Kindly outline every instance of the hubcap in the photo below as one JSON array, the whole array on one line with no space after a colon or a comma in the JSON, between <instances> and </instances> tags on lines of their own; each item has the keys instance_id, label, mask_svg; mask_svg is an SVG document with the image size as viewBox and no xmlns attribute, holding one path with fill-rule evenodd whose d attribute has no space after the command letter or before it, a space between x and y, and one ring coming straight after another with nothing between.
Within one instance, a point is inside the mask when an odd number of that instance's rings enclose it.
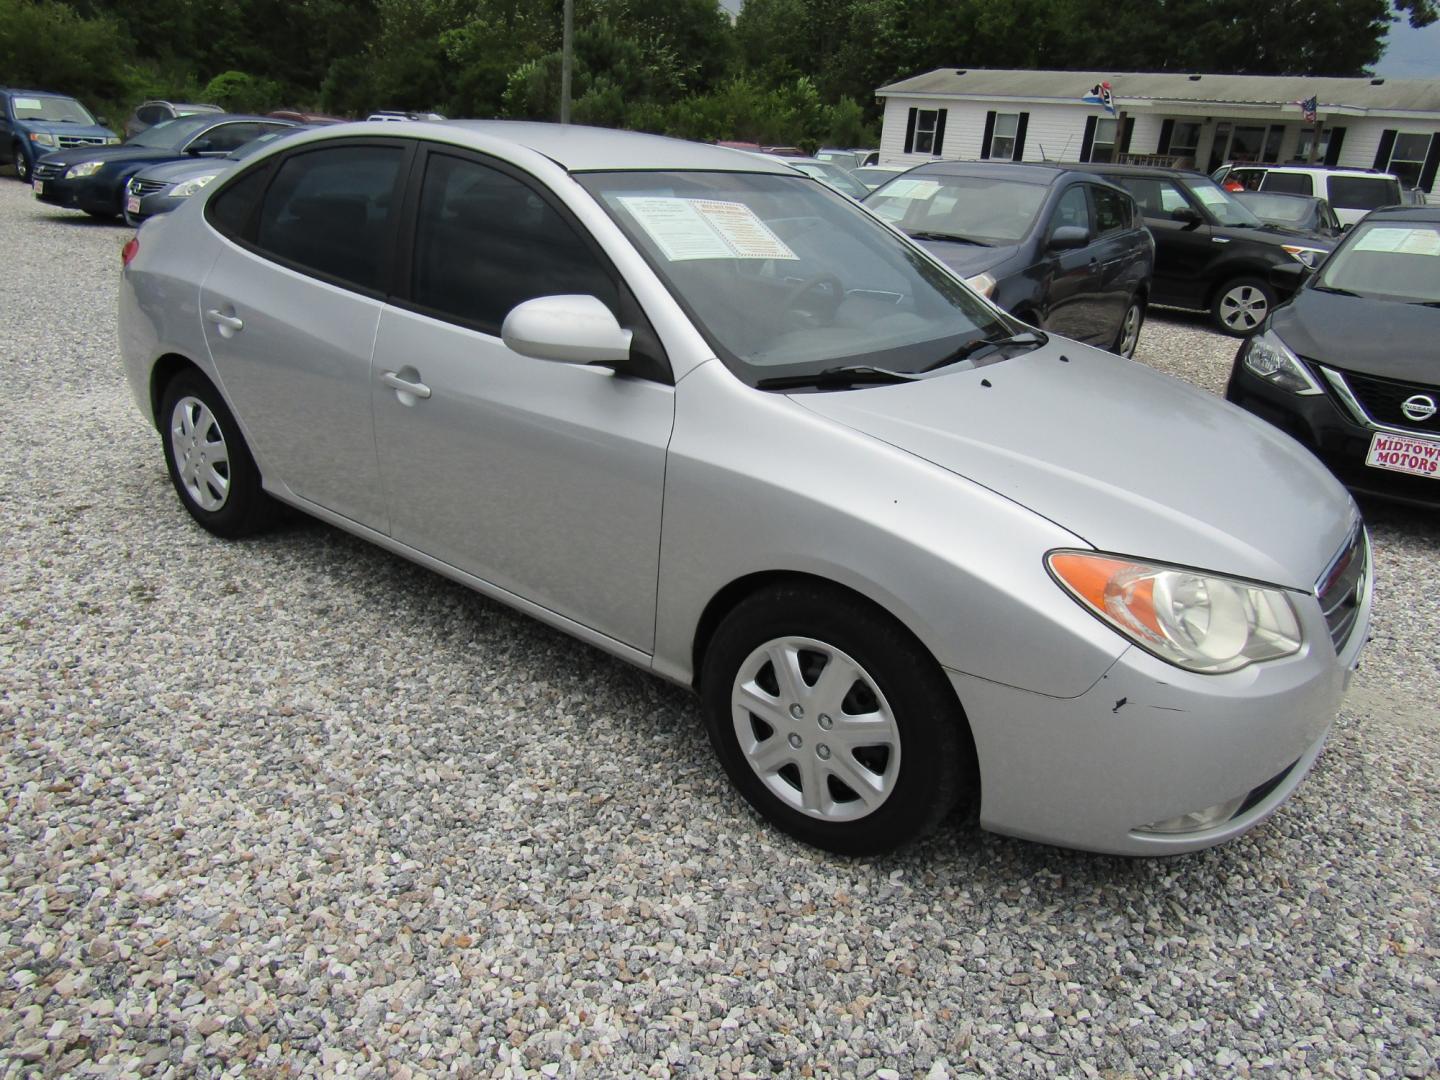
<instances>
[{"instance_id":1,"label":"hubcap","mask_svg":"<svg viewBox=\"0 0 1440 1080\"><path fill-rule=\"evenodd\" d=\"M1258 326L1263 320L1268 310L1268 302L1264 294L1254 286L1243 285L1232 289L1223 296L1220 305L1221 319L1227 327L1237 330L1251 330Z\"/></svg>"},{"instance_id":2,"label":"hubcap","mask_svg":"<svg viewBox=\"0 0 1440 1080\"><path fill-rule=\"evenodd\" d=\"M1122 330L1120 353L1127 357L1133 356L1138 343L1138 337L1141 319L1140 306L1132 305L1126 312Z\"/></svg>"},{"instance_id":3,"label":"hubcap","mask_svg":"<svg viewBox=\"0 0 1440 1080\"><path fill-rule=\"evenodd\" d=\"M851 656L816 639L788 637L769 641L753 651L740 666L732 690L732 720L739 747L750 767L772 793L796 810L816 819L838 822L857 820L877 810L893 792L900 766L900 737L891 708L871 677Z\"/></svg>"},{"instance_id":4,"label":"hubcap","mask_svg":"<svg viewBox=\"0 0 1440 1080\"><path fill-rule=\"evenodd\" d=\"M206 511L218 511L225 505L230 485L230 470L227 445L218 422L202 400L188 395L177 402L172 413L170 428L171 451L184 489L193 502Z\"/></svg>"}]
</instances>

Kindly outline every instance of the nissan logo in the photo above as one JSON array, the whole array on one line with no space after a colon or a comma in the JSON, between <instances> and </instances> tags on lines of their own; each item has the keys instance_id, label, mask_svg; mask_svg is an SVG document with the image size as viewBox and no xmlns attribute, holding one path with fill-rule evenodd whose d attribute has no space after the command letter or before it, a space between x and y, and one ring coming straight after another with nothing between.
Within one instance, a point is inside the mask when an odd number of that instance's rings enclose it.
<instances>
[{"instance_id":1,"label":"nissan logo","mask_svg":"<svg viewBox=\"0 0 1440 1080\"><path fill-rule=\"evenodd\" d=\"M1401 407L1403 414L1409 419L1416 422L1423 422L1434 416L1437 411L1437 405L1431 397L1421 394L1417 394L1404 401Z\"/></svg>"}]
</instances>

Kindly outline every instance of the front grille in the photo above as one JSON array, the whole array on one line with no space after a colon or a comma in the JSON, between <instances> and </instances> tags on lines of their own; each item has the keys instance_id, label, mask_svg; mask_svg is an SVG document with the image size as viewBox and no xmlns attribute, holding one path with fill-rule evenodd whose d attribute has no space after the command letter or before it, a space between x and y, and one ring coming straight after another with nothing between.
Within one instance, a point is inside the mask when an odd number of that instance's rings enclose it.
<instances>
[{"instance_id":1,"label":"front grille","mask_svg":"<svg viewBox=\"0 0 1440 1080\"><path fill-rule=\"evenodd\" d=\"M1433 434L1440 434L1440 410L1427 419L1417 421L1405 415L1401 408L1404 402L1417 395L1428 397L1434 405L1440 406L1440 388L1344 371L1342 376L1356 399L1371 419L1379 424Z\"/></svg>"},{"instance_id":2,"label":"front grille","mask_svg":"<svg viewBox=\"0 0 1440 1080\"><path fill-rule=\"evenodd\" d=\"M57 137L60 148L72 148L86 146L106 145L106 138L102 136L81 136L61 134Z\"/></svg>"},{"instance_id":3,"label":"front grille","mask_svg":"<svg viewBox=\"0 0 1440 1080\"><path fill-rule=\"evenodd\" d=\"M1315 591L1318 598L1337 653L1342 651L1349 639L1358 619L1369 571L1369 540L1363 525L1357 522L1354 530L1324 573L1316 583Z\"/></svg>"},{"instance_id":4,"label":"front grille","mask_svg":"<svg viewBox=\"0 0 1440 1080\"><path fill-rule=\"evenodd\" d=\"M129 184L129 191L133 194L139 196L149 195L162 190L169 185L164 181L144 180L137 177L131 180Z\"/></svg>"},{"instance_id":5,"label":"front grille","mask_svg":"<svg viewBox=\"0 0 1440 1080\"><path fill-rule=\"evenodd\" d=\"M47 163L42 161L35 164L32 174L33 179L42 181L59 179L64 174L65 166L52 163Z\"/></svg>"}]
</instances>

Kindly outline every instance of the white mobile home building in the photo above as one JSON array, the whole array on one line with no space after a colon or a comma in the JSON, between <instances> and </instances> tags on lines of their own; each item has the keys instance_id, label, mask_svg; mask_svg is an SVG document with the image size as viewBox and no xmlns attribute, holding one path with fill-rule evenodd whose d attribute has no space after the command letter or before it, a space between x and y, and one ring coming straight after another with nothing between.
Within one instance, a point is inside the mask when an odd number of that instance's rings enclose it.
<instances>
[{"instance_id":1,"label":"white mobile home building","mask_svg":"<svg viewBox=\"0 0 1440 1080\"><path fill-rule=\"evenodd\" d=\"M894 164L917 164L942 158L1041 161L1126 161L1187 166L1209 172L1226 162L1316 163L1394 172L1406 187L1418 187L1440 202L1440 80L976 69L945 68L919 75L876 90L885 105L880 160ZM1081 99L1092 87L1108 82L1115 114ZM1316 99L1317 123L1306 122L1300 102Z\"/></svg>"}]
</instances>

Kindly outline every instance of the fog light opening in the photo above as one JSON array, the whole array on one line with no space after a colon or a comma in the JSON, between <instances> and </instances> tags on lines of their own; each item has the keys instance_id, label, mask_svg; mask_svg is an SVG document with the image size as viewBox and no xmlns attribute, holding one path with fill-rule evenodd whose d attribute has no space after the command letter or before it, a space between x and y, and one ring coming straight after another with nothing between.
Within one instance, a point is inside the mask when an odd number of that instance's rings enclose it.
<instances>
[{"instance_id":1,"label":"fog light opening","mask_svg":"<svg viewBox=\"0 0 1440 1080\"><path fill-rule=\"evenodd\" d=\"M1249 795L1243 795L1201 810L1194 811L1171 818L1136 827L1134 832L1158 834L1179 834L1199 831L1211 828L1229 821L1241 809Z\"/></svg>"}]
</instances>

